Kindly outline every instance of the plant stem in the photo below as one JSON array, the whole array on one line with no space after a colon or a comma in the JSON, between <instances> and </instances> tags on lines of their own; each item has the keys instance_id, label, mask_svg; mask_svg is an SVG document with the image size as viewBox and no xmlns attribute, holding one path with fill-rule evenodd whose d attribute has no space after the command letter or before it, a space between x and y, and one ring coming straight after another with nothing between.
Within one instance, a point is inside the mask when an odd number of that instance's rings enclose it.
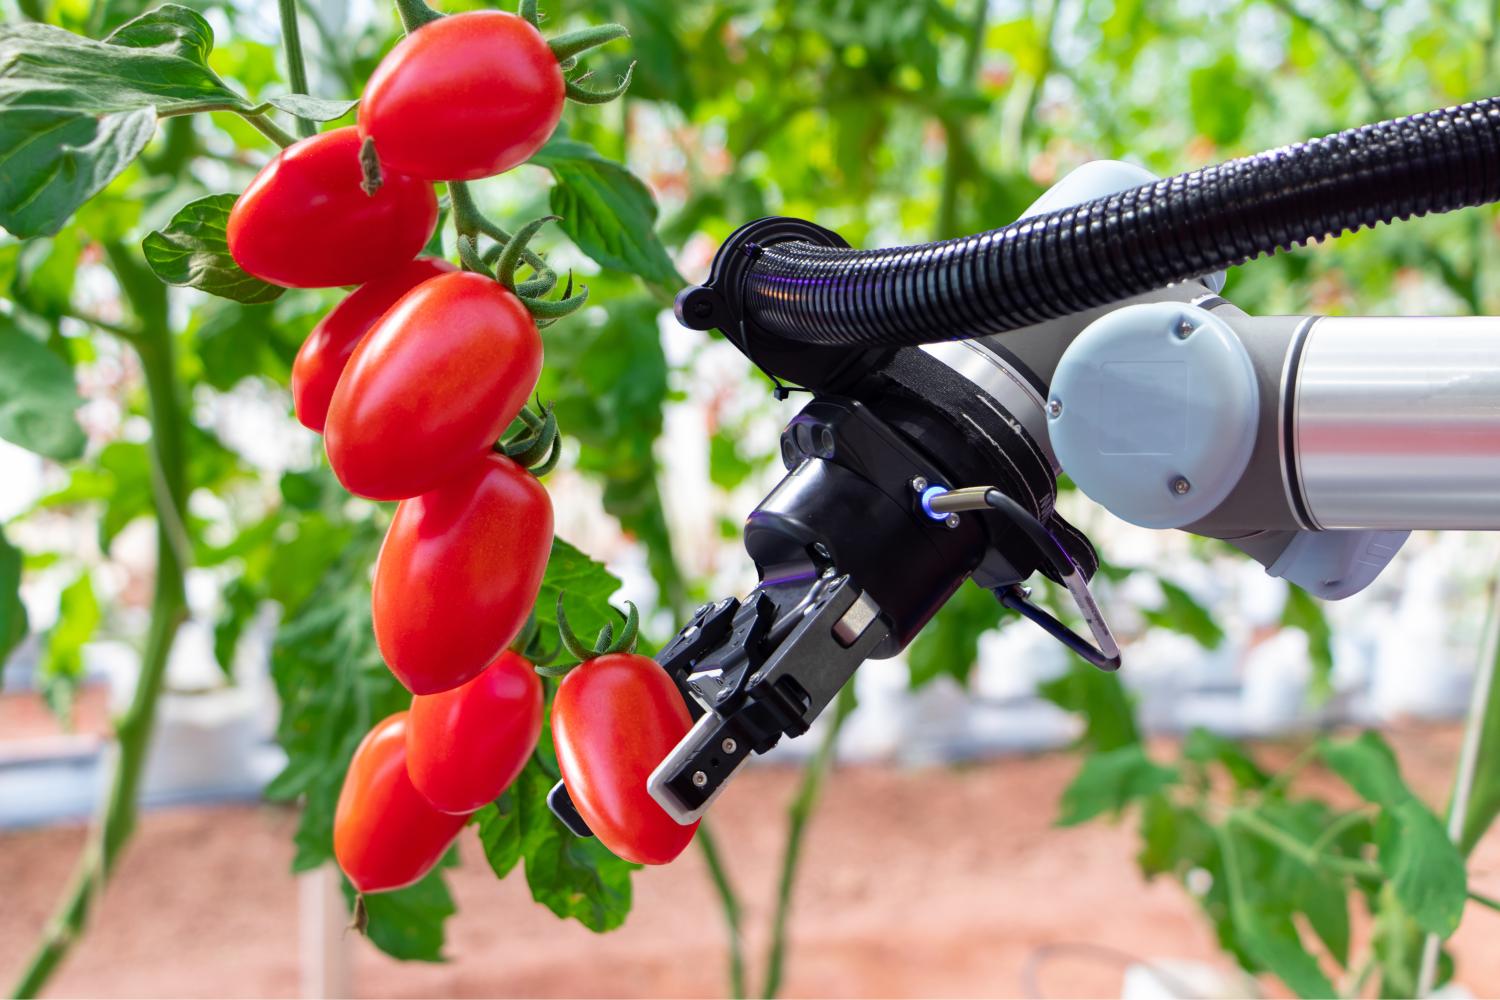
<instances>
[{"instance_id":1,"label":"plant stem","mask_svg":"<svg viewBox=\"0 0 1500 1000\"><path fill-rule=\"evenodd\" d=\"M297 141L295 137L281 128L264 113L242 114L243 119L261 133L283 149L292 145Z\"/></svg>"},{"instance_id":2,"label":"plant stem","mask_svg":"<svg viewBox=\"0 0 1500 1000\"><path fill-rule=\"evenodd\" d=\"M444 16L430 7L422 0L394 0L397 11L405 32L409 34L426 24L438 19Z\"/></svg>"},{"instance_id":3,"label":"plant stem","mask_svg":"<svg viewBox=\"0 0 1500 1000\"><path fill-rule=\"evenodd\" d=\"M960 183L974 158L968 144L966 119L944 114L940 123L944 130L947 156L939 199L935 238L942 239L953 235L957 226L957 208ZM972 12L967 27L967 31L956 87L961 90L974 87L983 49L983 39L990 0L974 0Z\"/></svg>"},{"instance_id":4,"label":"plant stem","mask_svg":"<svg viewBox=\"0 0 1500 1000\"><path fill-rule=\"evenodd\" d=\"M1024 162L1025 146L1034 122L1035 110L1043 88L1056 63L1055 38L1060 0L1035 0L1031 5L1033 18L1039 3L1045 3L1039 35L1043 41L1040 66L1035 76L1016 82L1002 112L1000 155L1010 170L1020 170Z\"/></svg>"},{"instance_id":5,"label":"plant stem","mask_svg":"<svg viewBox=\"0 0 1500 1000\"><path fill-rule=\"evenodd\" d=\"M703 823L697 831L696 840L702 852L720 901L728 933L730 997L734 1000L742 1000L746 995L741 928L742 913L737 894L732 886L709 827Z\"/></svg>"},{"instance_id":6,"label":"plant stem","mask_svg":"<svg viewBox=\"0 0 1500 1000\"><path fill-rule=\"evenodd\" d=\"M1336 854L1314 852L1309 845L1252 812L1242 809L1235 809L1228 814L1229 821L1281 849L1310 867L1318 867L1359 878L1384 879L1384 875L1378 865L1361 859L1344 857Z\"/></svg>"},{"instance_id":7,"label":"plant stem","mask_svg":"<svg viewBox=\"0 0 1500 1000\"><path fill-rule=\"evenodd\" d=\"M1500 577L1491 586L1490 614L1481 647L1461 749L1447 821L1447 835L1460 849L1464 838L1491 698L1497 661L1500 656ZM1429 996L1435 987L1442 940L1437 934L1429 933L1424 940L1417 984L1418 996Z\"/></svg>"},{"instance_id":8,"label":"plant stem","mask_svg":"<svg viewBox=\"0 0 1500 1000\"><path fill-rule=\"evenodd\" d=\"M801 786L788 811L788 829L781 870L777 903L773 921L771 948L767 960L763 996L767 1000L776 997L781 987L784 971L788 923L802 840L809 820L819 797L823 780L832 765L838 736L845 721L855 705L855 697L851 681L840 691L822 741L804 768Z\"/></svg>"},{"instance_id":9,"label":"plant stem","mask_svg":"<svg viewBox=\"0 0 1500 1000\"><path fill-rule=\"evenodd\" d=\"M1270 0L1272 6L1279 10L1290 19L1298 22L1321 37L1338 58L1342 61L1356 74L1367 97L1377 114L1382 118L1391 117L1391 104L1375 79L1368 65L1358 52L1342 41L1327 24L1297 9L1290 0Z\"/></svg>"},{"instance_id":10,"label":"plant stem","mask_svg":"<svg viewBox=\"0 0 1500 1000\"><path fill-rule=\"evenodd\" d=\"M308 82L301 42L296 0L278 0L278 5L284 53L286 57L288 80L293 94L309 95ZM296 121L296 131L299 136L306 138L316 133L316 125L310 120L297 116Z\"/></svg>"},{"instance_id":11,"label":"plant stem","mask_svg":"<svg viewBox=\"0 0 1500 1000\"><path fill-rule=\"evenodd\" d=\"M13 989L16 997L35 997L85 929L88 917L137 823L139 786L150 743L168 659L178 627L185 618L184 567L173 544L167 511L157 510L157 569L149 625L139 673L129 707L115 722L115 744L105 762L109 770L108 793L94 821L87 842L60 907L44 929L33 954ZM186 495L183 427L186 421L177 393L174 347L164 308L137 308L145 322L139 337L131 341L140 356L146 383L152 432L150 459L154 476L165 484L167 496L179 519ZM134 282L121 280L128 297Z\"/></svg>"}]
</instances>

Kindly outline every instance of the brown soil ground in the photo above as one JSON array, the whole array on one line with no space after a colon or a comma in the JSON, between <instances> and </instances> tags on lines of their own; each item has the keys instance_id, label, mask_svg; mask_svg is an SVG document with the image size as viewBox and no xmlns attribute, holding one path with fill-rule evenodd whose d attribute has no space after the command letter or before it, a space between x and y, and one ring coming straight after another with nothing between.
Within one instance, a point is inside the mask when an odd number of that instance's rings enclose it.
<instances>
[{"instance_id":1,"label":"brown soil ground","mask_svg":"<svg viewBox=\"0 0 1500 1000\"><path fill-rule=\"evenodd\" d=\"M1059 793L1078 765L1069 755L1045 755L954 769L843 768L831 781L806 843L785 993L794 996L1003 996L1027 993L1026 965L1042 945L1088 941L1129 955L1222 961L1191 900L1172 882L1143 883L1134 866L1135 839L1131 827L1094 824L1064 831L1051 827ZM289 996L298 991L297 886L289 874L291 813L254 806L150 813L104 899L89 935L50 986L56 996ZM360 996L723 996L723 927L698 853L636 877L636 908L622 930L597 937L533 904L520 876L496 883L466 836L463 865L452 878L461 913L450 923L449 963L397 964L352 937L354 990ZM742 775L714 809L714 824L746 902L749 953L763 956L783 827L782 809L795 784L795 771L763 768ZM84 832L76 827L0 834L0 985L11 980L67 877ZM1454 943L1460 979L1480 996L1500 994L1500 915L1475 905ZM1052 997L1119 995L1121 966L1096 953L1060 952L1040 967L1033 987ZM1393 734L1408 777L1433 797L1441 795L1458 748L1456 728L1419 727ZM1474 888L1500 896L1500 837L1491 837L1474 858Z\"/></svg>"}]
</instances>

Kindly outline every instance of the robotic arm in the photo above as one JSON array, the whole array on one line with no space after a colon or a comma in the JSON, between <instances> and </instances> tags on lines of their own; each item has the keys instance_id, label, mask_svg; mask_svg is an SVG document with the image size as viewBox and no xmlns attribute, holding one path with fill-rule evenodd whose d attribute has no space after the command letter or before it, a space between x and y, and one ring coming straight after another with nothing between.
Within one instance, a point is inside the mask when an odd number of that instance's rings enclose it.
<instances>
[{"instance_id":1,"label":"robotic arm","mask_svg":"<svg viewBox=\"0 0 1500 1000\"><path fill-rule=\"evenodd\" d=\"M1090 541L1054 510L1058 474L1066 472L1091 499L1131 523L1222 538L1317 597L1342 599L1373 582L1414 528L1500 529L1500 318L1250 317L1221 296L1223 267L1382 221L1500 201L1500 101L1488 100L1368 126L1162 180L1126 163L1092 162L1062 180L1013 225L971 237L906 248L855 252L834 233L798 219L770 218L744 225L719 249L708 281L679 295L676 316L692 329L717 329L772 378L782 399L788 382L813 393L780 438L786 476L748 517L744 539L761 581L749 596L705 605L659 655L698 721L647 783L654 800L682 824L700 817L744 760L806 730L864 660L897 654L968 577L1101 669L1117 669L1121 655L1087 588L1098 562ZM1091 634L1080 636L1030 602L1024 582L1037 571L1068 588ZM548 801L578 834L587 834L560 784Z\"/></svg>"}]
</instances>

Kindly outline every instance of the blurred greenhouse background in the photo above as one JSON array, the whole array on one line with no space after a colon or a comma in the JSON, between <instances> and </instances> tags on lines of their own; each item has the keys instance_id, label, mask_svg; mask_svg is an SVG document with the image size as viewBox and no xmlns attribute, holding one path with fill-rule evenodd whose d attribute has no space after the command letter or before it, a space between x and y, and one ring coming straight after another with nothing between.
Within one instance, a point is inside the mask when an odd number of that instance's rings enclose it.
<instances>
[{"instance_id":1,"label":"blurred greenhouse background","mask_svg":"<svg viewBox=\"0 0 1500 1000\"><path fill-rule=\"evenodd\" d=\"M1129 159L1163 175L1385 117L1500 93L1496 4L1419 0L556 0L542 5L552 27L616 19L631 27L636 82L625 101L569 113L564 127L645 177L660 207L659 230L683 278L701 280L718 243L742 222L771 213L810 218L863 247L923 241L1004 225L1068 171L1093 158ZM65 465L0 442L0 526L24 558L23 596L31 631L8 658L0 691L0 885L26 902L0 920L0 976L12 976L62 880L62 862L38 862L49 826L79 824L97 803L110 714L131 698L156 558L141 371L132 353L75 318L122 316L118 247L132 247L193 196L241 187L270 150L240 119L216 114L214 124L170 120L152 148L159 161L196 149L191 172L136 165L53 239L0 242L0 319L63 344L77 365L88 460ZM1417 533L1374 587L1344 602L1323 607L1214 541L1130 527L1069 491L1059 504L1107 559L1100 601L1126 644L1122 681L1148 734L1175 739L1198 727L1280 748L1306 734L1348 724L1393 727L1412 746L1442 747L1423 794L1442 799L1493 598L1500 537ZM288 760L279 740L278 657L293 655L277 632L327 593L362 593L367 567L341 558L378 538L381 513L333 494L318 439L293 421L286 381L296 346L336 296L306 291L253 307L173 289L164 311L177 335L179 377L191 403L189 616L174 646L143 798L152 808L255 803ZM780 477L776 437L799 403L773 401L766 379L729 345L674 323L668 281L649 285L560 246L553 259L585 276L595 305L548 331L543 398L554 399L567 442L562 468L548 480L561 537L610 566L659 645L701 601L749 590L755 573L739 542L740 521ZM1022 797L973 814L941 796L973 796L971 767L998 756L1068 749L1092 723L1044 689L1078 668L1058 646L969 586L902 657L861 668L857 706L839 737L839 759L880 773L918 773L929 792L909 808L1001 827L1012 810L1050 825L1056 801ZM1500 311L1495 211L1480 209L1383 228L1234 269L1224 295L1249 313L1459 314ZM305 0L303 30L314 94L353 97L398 30L390 10L365 0ZM274 4L187 0L215 25L214 68L254 96L279 81L280 37ZM566 992L565 981L486 974L476 941L457 932L456 978L403 980L393 966L360 965L358 992ZM243 983L151 978L145 943L106 929L128 993L294 992L310 982L245 973ZM1136 880L1131 837L1114 829L1077 848L1125 879L1109 902L1128 923L1136 886L1184 941L1192 904ZM789 974L793 992L878 992L808 957L839 911L819 910L824 884L802 897ZM620 992L718 990L721 945L707 889L694 889L675 912L684 925L711 925L704 966L683 978L654 967ZM113 27L148 6L137 0L0 0L5 19L38 18L81 31ZM818 731L777 749L762 775L724 798L735 822L755 819L754 795L787 796L795 764L818 746ZM969 979L879 979L894 993L1012 994L1037 988L984 965ZM498 218L544 215L546 192L529 167L478 188ZM852 899L920 892L922 861L893 849ZM1137 935L1117 947L1214 962L1213 938L1183 944ZM114 989L85 940L64 993ZM836 827L839 805L810 835L827 857L845 837L879 841L882 830ZM1458 981L1480 995L1500 989L1500 963L1472 965L1459 947ZM729 847L771 856L770 832L723 827ZM976 878L987 907L1024 909L1026 901ZM1038 862L1045 839L1016 852L1061 879L1075 861ZM285 857L241 863L290 884ZM1039 761L1056 792L1077 766ZM570 936L571 961L589 964L593 938ZM599 76L622 73L629 54L609 48ZM204 846L211 822L177 846L183 857ZM934 779L926 768L963 763L966 778ZM523 912L541 934L556 921L539 907ZM1085 977L1057 989L1120 989ZM293 822L268 820L288 845ZM641 888L641 907L668 905Z\"/></svg>"}]
</instances>

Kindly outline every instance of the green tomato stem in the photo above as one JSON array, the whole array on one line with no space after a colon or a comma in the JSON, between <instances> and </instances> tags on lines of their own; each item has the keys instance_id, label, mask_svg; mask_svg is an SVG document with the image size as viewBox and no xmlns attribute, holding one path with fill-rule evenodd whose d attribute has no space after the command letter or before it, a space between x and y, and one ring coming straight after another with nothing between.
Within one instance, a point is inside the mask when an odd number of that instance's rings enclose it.
<instances>
[{"instance_id":1,"label":"green tomato stem","mask_svg":"<svg viewBox=\"0 0 1500 1000\"><path fill-rule=\"evenodd\" d=\"M773 924L771 946L767 960L763 996L767 1000L776 997L780 990L784 972L788 925L802 843L808 822L819 798L823 781L832 766L838 735L855 705L853 685L847 683L837 696L829 725L813 756L804 767L802 781L796 796L788 810L788 826Z\"/></svg>"},{"instance_id":2,"label":"green tomato stem","mask_svg":"<svg viewBox=\"0 0 1500 1000\"><path fill-rule=\"evenodd\" d=\"M265 113L241 114L244 120L261 133L283 149L292 145L297 141L296 137L281 128Z\"/></svg>"},{"instance_id":3,"label":"green tomato stem","mask_svg":"<svg viewBox=\"0 0 1500 1000\"><path fill-rule=\"evenodd\" d=\"M629 30L622 25L612 23L584 28L548 39L548 45L556 58L561 63L582 53L617 39L629 36Z\"/></svg>"},{"instance_id":4,"label":"green tomato stem","mask_svg":"<svg viewBox=\"0 0 1500 1000\"><path fill-rule=\"evenodd\" d=\"M278 6L284 52L286 57L288 81L293 94L309 95L308 82L301 42L296 0L278 0ZM313 121L297 116L296 129L298 135L304 138L314 135L317 130Z\"/></svg>"},{"instance_id":5,"label":"green tomato stem","mask_svg":"<svg viewBox=\"0 0 1500 1000\"><path fill-rule=\"evenodd\" d=\"M728 940L730 1000L741 1000L747 995L745 979L741 924L742 911L737 894L729 878L728 871L722 861L709 825L705 819L699 826L695 839L702 853L717 894L725 920Z\"/></svg>"},{"instance_id":6,"label":"green tomato stem","mask_svg":"<svg viewBox=\"0 0 1500 1000\"><path fill-rule=\"evenodd\" d=\"M441 18L442 14L434 10L421 0L395 0L395 6L404 30L408 35L425 25Z\"/></svg>"},{"instance_id":7,"label":"green tomato stem","mask_svg":"<svg viewBox=\"0 0 1500 1000\"><path fill-rule=\"evenodd\" d=\"M139 786L154 727L156 711L174 638L187 613L184 586L185 566L173 541L172 521L180 523L187 493L182 429L188 422L179 398L173 337L166 321L166 292L148 275L135 275L136 280L121 280L121 285L144 324L139 336L131 341L139 354L145 379L152 430L150 456L153 479L163 484L165 496L157 500L157 572L141 669L130 704L115 725L116 751L109 759L108 794L94 819L89 838L58 910L46 926L34 952L13 989L16 997L36 997L82 934L92 908L137 824ZM116 245L105 248L117 271L138 266L123 247ZM153 302L142 301L151 284Z\"/></svg>"},{"instance_id":8,"label":"green tomato stem","mask_svg":"<svg viewBox=\"0 0 1500 1000\"><path fill-rule=\"evenodd\" d=\"M614 87L596 91L583 87L582 83L590 74L585 74L577 79L565 81L565 92L568 99L584 105L601 105L616 100L627 92L631 84L636 63L632 61L620 82Z\"/></svg>"}]
</instances>

